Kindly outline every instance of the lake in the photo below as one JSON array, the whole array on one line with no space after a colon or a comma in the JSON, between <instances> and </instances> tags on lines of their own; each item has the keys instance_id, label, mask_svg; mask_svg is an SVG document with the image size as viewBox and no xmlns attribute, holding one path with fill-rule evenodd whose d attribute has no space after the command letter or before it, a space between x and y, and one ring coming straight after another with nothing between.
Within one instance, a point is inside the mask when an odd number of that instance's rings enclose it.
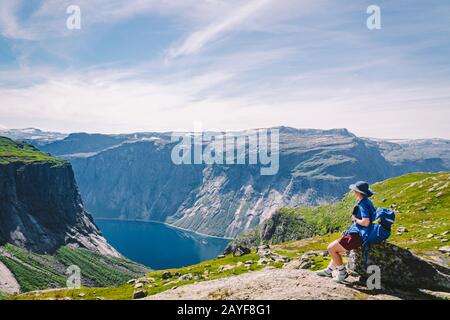
<instances>
[{"instance_id":1,"label":"lake","mask_svg":"<svg viewBox=\"0 0 450 320\"><path fill-rule=\"evenodd\" d=\"M204 236L191 232L177 229L160 223L133 221L107 220L100 219L95 221L98 226L109 243L123 255L132 260L152 268L153 269L160 269L175 268L194 264L214 258L222 252L228 243L228 239L217 238Z\"/></svg>"}]
</instances>

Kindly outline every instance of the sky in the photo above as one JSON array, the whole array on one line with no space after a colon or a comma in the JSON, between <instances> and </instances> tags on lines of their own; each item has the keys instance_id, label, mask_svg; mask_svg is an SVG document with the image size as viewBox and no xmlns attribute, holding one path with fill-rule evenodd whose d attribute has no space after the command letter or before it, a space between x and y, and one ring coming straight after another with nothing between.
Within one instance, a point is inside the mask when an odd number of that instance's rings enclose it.
<instances>
[{"instance_id":1,"label":"sky","mask_svg":"<svg viewBox=\"0 0 450 320\"><path fill-rule=\"evenodd\" d=\"M200 125L205 130L232 130L285 125L298 128L346 128L360 136L383 138L450 138L450 1L391 0L387 1L299 0L6 0L0 0L0 128L20 128L33 127L51 131L118 133L149 131L192 130ZM376 5L380 8L381 28L372 30L367 27L368 5ZM66 10L71 4L80 7L80 29L68 29L66 22L72 16Z\"/></svg>"}]
</instances>

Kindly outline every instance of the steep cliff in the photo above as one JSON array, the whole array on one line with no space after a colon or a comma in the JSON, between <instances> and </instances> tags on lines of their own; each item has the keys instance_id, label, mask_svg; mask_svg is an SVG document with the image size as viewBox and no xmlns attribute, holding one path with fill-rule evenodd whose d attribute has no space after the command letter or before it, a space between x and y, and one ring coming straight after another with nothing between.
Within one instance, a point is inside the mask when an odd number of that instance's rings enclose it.
<instances>
[{"instance_id":1,"label":"steep cliff","mask_svg":"<svg viewBox=\"0 0 450 320\"><path fill-rule=\"evenodd\" d=\"M0 138L0 244L9 243L39 253L54 253L56 249L64 245L86 248L106 255L121 256L105 240L94 223L91 216L85 211L78 190L70 163L50 157L23 143L17 143L5 138Z\"/></svg>"}]
</instances>

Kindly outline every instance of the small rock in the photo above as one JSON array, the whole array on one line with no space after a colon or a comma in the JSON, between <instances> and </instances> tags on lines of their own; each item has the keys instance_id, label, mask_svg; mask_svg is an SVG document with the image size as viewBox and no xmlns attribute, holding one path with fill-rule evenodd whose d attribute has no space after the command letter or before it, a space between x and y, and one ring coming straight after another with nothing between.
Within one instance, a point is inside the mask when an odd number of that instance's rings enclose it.
<instances>
[{"instance_id":1,"label":"small rock","mask_svg":"<svg viewBox=\"0 0 450 320\"><path fill-rule=\"evenodd\" d=\"M299 266L299 269L308 269L312 267L313 263L312 261L308 260L304 260L303 262L302 260Z\"/></svg>"},{"instance_id":2,"label":"small rock","mask_svg":"<svg viewBox=\"0 0 450 320\"><path fill-rule=\"evenodd\" d=\"M438 198L442 196L443 194L443 192L440 192L436 194L435 197Z\"/></svg>"},{"instance_id":3,"label":"small rock","mask_svg":"<svg viewBox=\"0 0 450 320\"><path fill-rule=\"evenodd\" d=\"M237 246L234 250L233 252L233 256L238 257L251 253L251 249L246 247L241 246Z\"/></svg>"},{"instance_id":4,"label":"small rock","mask_svg":"<svg viewBox=\"0 0 450 320\"><path fill-rule=\"evenodd\" d=\"M85 293L81 293L77 295L79 296L77 297L85 297Z\"/></svg>"},{"instance_id":5,"label":"small rock","mask_svg":"<svg viewBox=\"0 0 450 320\"><path fill-rule=\"evenodd\" d=\"M303 254L301 258L301 260L313 258L311 257L317 257L318 255L318 253L316 252L307 252Z\"/></svg>"},{"instance_id":6,"label":"small rock","mask_svg":"<svg viewBox=\"0 0 450 320\"><path fill-rule=\"evenodd\" d=\"M222 255L218 255L217 258L221 259L226 257L224 256L226 255L220 254Z\"/></svg>"},{"instance_id":7,"label":"small rock","mask_svg":"<svg viewBox=\"0 0 450 320\"><path fill-rule=\"evenodd\" d=\"M176 277L180 277L181 275L181 273L179 272L175 272L174 275Z\"/></svg>"},{"instance_id":8,"label":"small rock","mask_svg":"<svg viewBox=\"0 0 450 320\"><path fill-rule=\"evenodd\" d=\"M136 283L134 287L136 289L140 289L144 287L143 283L141 282L137 283Z\"/></svg>"},{"instance_id":9,"label":"small rock","mask_svg":"<svg viewBox=\"0 0 450 320\"><path fill-rule=\"evenodd\" d=\"M329 252L327 251L323 251L318 254L323 257L327 257L329 254Z\"/></svg>"},{"instance_id":10,"label":"small rock","mask_svg":"<svg viewBox=\"0 0 450 320\"><path fill-rule=\"evenodd\" d=\"M171 278L172 276L171 272L164 272L161 277L164 281L165 280Z\"/></svg>"},{"instance_id":11,"label":"small rock","mask_svg":"<svg viewBox=\"0 0 450 320\"><path fill-rule=\"evenodd\" d=\"M248 260L243 263L245 264L250 264L250 265L254 263L254 261L252 260Z\"/></svg>"},{"instance_id":12,"label":"small rock","mask_svg":"<svg viewBox=\"0 0 450 320\"><path fill-rule=\"evenodd\" d=\"M443 236L447 236L445 235L449 234L449 231L446 231L440 234Z\"/></svg>"},{"instance_id":13,"label":"small rock","mask_svg":"<svg viewBox=\"0 0 450 320\"><path fill-rule=\"evenodd\" d=\"M136 279L131 279L127 281L127 284L134 284L136 281Z\"/></svg>"},{"instance_id":14,"label":"small rock","mask_svg":"<svg viewBox=\"0 0 450 320\"><path fill-rule=\"evenodd\" d=\"M98 296L94 299L99 300L105 300L105 298L100 296Z\"/></svg>"},{"instance_id":15,"label":"small rock","mask_svg":"<svg viewBox=\"0 0 450 320\"><path fill-rule=\"evenodd\" d=\"M387 201L386 197L385 199L384 197L381 201L384 203Z\"/></svg>"},{"instance_id":16,"label":"small rock","mask_svg":"<svg viewBox=\"0 0 450 320\"><path fill-rule=\"evenodd\" d=\"M179 280L182 281L189 281L193 279L193 275L189 273L187 274L185 274L181 276Z\"/></svg>"},{"instance_id":17,"label":"small rock","mask_svg":"<svg viewBox=\"0 0 450 320\"><path fill-rule=\"evenodd\" d=\"M429 239L433 238L434 236L434 234L428 234L427 237Z\"/></svg>"},{"instance_id":18,"label":"small rock","mask_svg":"<svg viewBox=\"0 0 450 320\"><path fill-rule=\"evenodd\" d=\"M133 292L133 299L139 299L143 298L147 296L147 292L144 290L138 290Z\"/></svg>"},{"instance_id":19,"label":"small rock","mask_svg":"<svg viewBox=\"0 0 450 320\"><path fill-rule=\"evenodd\" d=\"M397 229L397 233L401 233L408 232L410 231L405 227L401 226Z\"/></svg>"},{"instance_id":20,"label":"small rock","mask_svg":"<svg viewBox=\"0 0 450 320\"><path fill-rule=\"evenodd\" d=\"M440 252L450 254L450 246L443 246L438 249Z\"/></svg>"},{"instance_id":21,"label":"small rock","mask_svg":"<svg viewBox=\"0 0 450 320\"><path fill-rule=\"evenodd\" d=\"M448 239L442 239L441 242L448 242Z\"/></svg>"},{"instance_id":22,"label":"small rock","mask_svg":"<svg viewBox=\"0 0 450 320\"><path fill-rule=\"evenodd\" d=\"M258 260L257 264L260 265L266 264L271 262L270 261L270 260L264 257L262 258L259 260Z\"/></svg>"}]
</instances>

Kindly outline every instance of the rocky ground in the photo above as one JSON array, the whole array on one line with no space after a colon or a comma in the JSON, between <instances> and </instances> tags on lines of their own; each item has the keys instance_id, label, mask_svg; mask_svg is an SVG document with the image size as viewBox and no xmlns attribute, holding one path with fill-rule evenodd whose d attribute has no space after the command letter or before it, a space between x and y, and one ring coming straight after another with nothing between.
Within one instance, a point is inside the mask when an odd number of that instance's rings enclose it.
<instances>
[{"instance_id":1,"label":"rocky ground","mask_svg":"<svg viewBox=\"0 0 450 320\"><path fill-rule=\"evenodd\" d=\"M290 268L289 264L284 268L279 269L268 267L260 271L251 272L237 276L198 283L176 288L144 299L153 300L199 299L204 300L210 299L219 300L235 299L241 300L287 300L294 299L307 300L311 299L320 300L390 300L422 298L426 298L426 295L414 294L403 292L373 292L358 283L356 278L350 277L346 283L338 284L329 278L323 278L308 270Z\"/></svg>"},{"instance_id":2,"label":"rocky ground","mask_svg":"<svg viewBox=\"0 0 450 320\"><path fill-rule=\"evenodd\" d=\"M274 252L267 246L261 246L257 249L257 253L261 258L257 264L264 264L271 260L283 263L283 268L268 266L261 270L230 277L195 283L180 287L175 286L170 290L145 298L151 300L199 299L204 300L208 299L221 300L232 299L243 300L288 300L292 299L303 300L313 299L318 300L384 300L450 298L450 294L412 289L403 290L384 288L380 290L369 290L365 284L361 283L359 277L350 277L342 284L335 283L333 279L320 277L314 272L307 270L314 263L313 259L323 253L312 252L306 253L300 258L289 262L286 258ZM245 255L245 248L239 245L227 248L235 255ZM422 265L431 268L428 263L417 258L414 262L417 265ZM410 265L406 264L401 272L409 274L412 269ZM392 255L396 258L399 254L396 250ZM429 272L432 280L431 272L437 273L437 270L433 269ZM444 274L439 274L447 281ZM396 284L394 288L400 288Z\"/></svg>"}]
</instances>

